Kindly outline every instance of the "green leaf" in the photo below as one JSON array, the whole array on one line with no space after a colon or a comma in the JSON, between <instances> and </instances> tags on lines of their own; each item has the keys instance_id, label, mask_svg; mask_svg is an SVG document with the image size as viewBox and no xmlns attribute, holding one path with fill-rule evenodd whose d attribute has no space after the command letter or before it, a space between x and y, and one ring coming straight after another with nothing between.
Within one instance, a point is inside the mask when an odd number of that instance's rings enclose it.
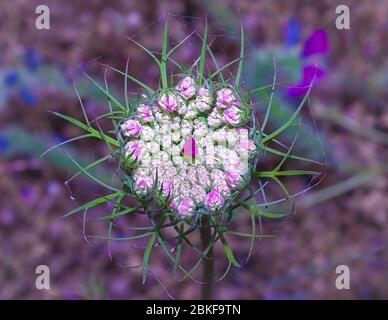
<instances>
[{"instance_id":1,"label":"green leaf","mask_svg":"<svg viewBox=\"0 0 388 320\"><path fill-rule=\"evenodd\" d=\"M263 144L275 138L276 137L289 127L300 112L306 101L309 95L312 88L312 85L314 81L315 76L310 84L309 89L296 110L292 115L289 120L285 123L279 128L270 134L263 138Z\"/></svg>"},{"instance_id":2,"label":"green leaf","mask_svg":"<svg viewBox=\"0 0 388 320\"><path fill-rule=\"evenodd\" d=\"M202 41L201 51L199 63L198 72L198 85L201 86L203 81L204 73L205 60L206 56L207 40L208 28L207 21L206 21L204 33Z\"/></svg>"},{"instance_id":3,"label":"green leaf","mask_svg":"<svg viewBox=\"0 0 388 320\"><path fill-rule=\"evenodd\" d=\"M267 108L265 116L261 129L262 132L264 132L264 130L268 121L270 112L271 112L272 104L275 88L276 78L277 74L276 65L275 59L273 59L274 69L274 74L273 81L270 98Z\"/></svg>"},{"instance_id":4,"label":"green leaf","mask_svg":"<svg viewBox=\"0 0 388 320\"><path fill-rule=\"evenodd\" d=\"M126 111L125 107L113 96L106 90L95 80L91 77L85 72L84 71L85 76L102 92L121 110L124 112Z\"/></svg>"},{"instance_id":5,"label":"green leaf","mask_svg":"<svg viewBox=\"0 0 388 320\"><path fill-rule=\"evenodd\" d=\"M236 85L238 89L240 86L241 78L243 67L243 61L245 45L244 32L243 24L241 21L240 32L240 61L238 67L236 79Z\"/></svg>"},{"instance_id":6,"label":"green leaf","mask_svg":"<svg viewBox=\"0 0 388 320\"><path fill-rule=\"evenodd\" d=\"M271 219L278 219L283 218L289 216L289 214L287 213L275 213L266 211L261 208L261 207L257 205L253 205L251 208L251 213L256 216L259 216Z\"/></svg>"},{"instance_id":7,"label":"green leaf","mask_svg":"<svg viewBox=\"0 0 388 320\"><path fill-rule=\"evenodd\" d=\"M220 69L216 58L215 57L209 45L207 45L207 51L209 54L213 62L213 63L217 70L219 70ZM219 75L220 80L223 82L225 82L224 78L223 77L222 72L220 72Z\"/></svg>"},{"instance_id":8,"label":"green leaf","mask_svg":"<svg viewBox=\"0 0 388 320\"><path fill-rule=\"evenodd\" d=\"M149 264L149 260L152 249L157 236L157 232L153 232L149 240L145 250L144 252L142 266L142 282L143 284L147 281L146 280Z\"/></svg>"},{"instance_id":9,"label":"green leaf","mask_svg":"<svg viewBox=\"0 0 388 320\"><path fill-rule=\"evenodd\" d=\"M122 72L122 71L111 66L104 64L102 65L105 66L105 67L120 74L129 79L135 83L143 88L147 93L151 95L155 93L155 92L153 89L142 82L134 77L130 75L126 72Z\"/></svg>"},{"instance_id":10,"label":"green leaf","mask_svg":"<svg viewBox=\"0 0 388 320\"><path fill-rule=\"evenodd\" d=\"M76 119L61 113L55 112L51 112L55 115L69 122L90 133L93 137L98 138L104 140L114 146L118 147L120 146L118 141L117 141L111 137L83 123Z\"/></svg>"},{"instance_id":11,"label":"green leaf","mask_svg":"<svg viewBox=\"0 0 388 320\"><path fill-rule=\"evenodd\" d=\"M320 174L320 172L308 170L287 170L283 171L264 171L258 172L260 171L254 171L252 172L253 176L257 178L264 177L268 177L270 178L278 176L286 176L305 175L313 175Z\"/></svg>"},{"instance_id":12,"label":"green leaf","mask_svg":"<svg viewBox=\"0 0 388 320\"><path fill-rule=\"evenodd\" d=\"M188 35L175 46L171 49L168 51L167 56L168 57L177 49L192 36L195 32L194 31L192 32Z\"/></svg>"},{"instance_id":13,"label":"green leaf","mask_svg":"<svg viewBox=\"0 0 388 320\"><path fill-rule=\"evenodd\" d=\"M156 62L159 67L160 67L160 62L154 54L149 50L139 43L133 39L128 37L128 39L134 43L138 46L144 51Z\"/></svg>"},{"instance_id":14,"label":"green leaf","mask_svg":"<svg viewBox=\"0 0 388 320\"><path fill-rule=\"evenodd\" d=\"M221 67L216 71L209 76L209 78L210 80L214 78L217 75L221 73L221 72L229 67L242 59L242 58L238 57L240 58L237 58L233 60Z\"/></svg>"},{"instance_id":15,"label":"green leaf","mask_svg":"<svg viewBox=\"0 0 388 320\"><path fill-rule=\"evenodd\" d=\"M176 271L180 263L181 254L182 252L182 248L184 236L184 223L180 223L182 224L179 227L178 234L179 234L177 246L176 251L175 261L173 269L173 272L177 272Z\"/></svg>"},{"instance_id":16,"label":"green leaf","mask_svg":"<svg viewBox=\"0 0 388 320\"><path fill-rule=\"evenodd\" d=\"M290 195L287 189L283 183L275 176L272 176L271 179L275 181L279 186L282 190L286 196L287 199L290 199Z\"/></svg>"},{"instance_id":17,"label":"green leaf","mask_svg":"<svg viewBox=\"0 0 388 320\"><path fill-rule=\"evenodd\" d=\"M298 131L297 131L290 146L289 145L287 153L283 156L283 157L274 170L274 171L278 172L281 168L287 159L289 158L292 151L296 142L298 135Z\"/></svg>"},{"instance_id":18,"label":"green leaf","mask_svg":"<svg viewBox=\"0 0 388 320\"><path fill-rule=\"evenodd\" d=\"M94 238L104 240L122 241L138 239L146 237L154 233L152 232L144 232L146 233L138 234L133 236L123 237L110 237L110 238L106 236L96 236L90 235L87 237L91 238Z\"/></svg>"},{"instance_id":19,"label":"green leaf","mask_svg":"<svg viewBox=\"0 0 388 320\"><path fill-rule=\"evenodd\" d=\"M74 83L74 88L80 104L81 106L82 111L86 122L88 126L89 124L90 126L90 123L86 112L80 95L76 86L75 81Z\"/></svg>"},{"instance_id":20,"label":"green leaf","mask_svg":"<svg viewBox=\"0 0 388 320\"><path fill-rule=\"evenodd\" d=\"M86 172L87 171L92 168L103 162L108 160L112 158L112 156L113 155L109 154L105 156L91 163L90 163L83 168ZM76 173L70 178L67 181L67 183L69 183L80 174L84 171L82 170L81 170Z\"/></svg>"},{"instance_id":21,"label":"green leaf","mask_svg":"<svg viewBox=\"0 0 388 320\"><path fill-rule=\"evenodd\" d=\"M242 237L251 238L267 238L274 237L273 235L261 234L255 234L240 232L232 231L228 231L225 233L229 234Z\"/></svg>"},{"instance_id":22,"label":"green leaf","mask_svg":"<svg viewBox=\"0 0 388 320\"><path fill-rule=\"evenodd\" d=\"M241 266L237 261L234 256L232 251L224 236L220 233L220 237L223 247L224 250L229 262L234 266L236 267L240 267Z\"/></svg>"},{"instance_id":23,"label":"green leaf","mask_svg":"<svg viewBox=\"0 0 388 320\"><path fill-rule=\"evenodd\" d=\"M105 68L104 77L105 89L108 94L110 94L109 92L109 88L106 76L106 72L107 68ZM107 99L109 111L110 113L114 113L113 112L111 101L109 97ZM118 129L117 128L117 123L115 119L113 118L111 119L114 130Z\"/></svg>"},{"instance_id":24,"label":"green leaf","mask_svg":"<svg viewBox=\"0 0 388 320\"><path fill-rule=\"evenodd\" d=\"M128 76L128 72L129 62L130 58L128 57L126 64L125 73L124 86L125 104L126 111L128 114L129 110L129 106L128 93L128 80L127 82Z\"/></svg>"},{"instance_id":25,"label":"green leaf","mask_svg":"<svg viewBox=\"0 0 388 320\"><path fill-rule=\"evenodd\" d=\"M42 157L52 150L56 148L71 142L79 140L86 138L93 137L93 135L91 134L87 134L79 136L78 136L62 142L60 143L55 145L47 150L42 154L39 156Z\"/></svg>"},{"instance_id":26,"label":"green leaf","mask_svg":"<svg viewBox=\"0 0 388 320\"><path fill-rule=\"evenodd\" d=\"M164 26L163 34L162 39L162 55L160 65L160 70L162 82L163 89L167 89L168 87L167 74L167 67L166 69L167 63L167 54L168 34L168 24L166 19Z\"/></svg>"},{"instance_id":27,"label":"green leaf","mask_svg":"<svg viewBox=\"0 0 388 320\"><path fill-rule=\"evenodd\" d=\"M100 180L94 176L89 172L84 169L71 155L65 152L68 158L80 169L83 173L94 181L102 186L103 186L108 189L117 192L121 192L120 190L116 188L111 186Z\"/></svg>"},{"instance_id":28,"label":"green leaf","mask_svg":"<svg viewBox=\"0 0 388 320\"><path fill-rule=\"evenodd\" d=\"M142 207L140 206L136 207L130 207L124 210L120 211L119 210L116 214L115 212L115 218L122 216L140 209ZM104 216L96 218L96 220L108 220L112 218L112 215L107 215L105 216ZM130 229L137 230L135 229L141 230L152 229L149 227L150 228L144 227L146 228L132 228Z\"/></svg>"},{"instance_id":29,"label":"green leaf","mask_svg":"<svg viewBox=\"0 0 388 320\"><path fill-rule=\"evenodd\" d=\"M96 206L111 200L115 198L120 196L123 193L119 192L115 192L108 195L99 197L92 200L77 208L72 210L64 215L64 217L67 217L74 214L79 212Z\"/></svg>"},{"instance_id":30,"label":"green leaf","mask_svg":"<svg viewBox=\"0 0 388 320\"><path fill-rule=\"evenodd\" d=\"M321 162L311 159L305 158L300 156L289 154L288 156L288 152L286 153L273 148L271 148L267 146L265 146L264 149L266 151L280 156L287 157L291 159L298 160L306 162L318 164L322 164Z\"/></svg>"}]
</instances>

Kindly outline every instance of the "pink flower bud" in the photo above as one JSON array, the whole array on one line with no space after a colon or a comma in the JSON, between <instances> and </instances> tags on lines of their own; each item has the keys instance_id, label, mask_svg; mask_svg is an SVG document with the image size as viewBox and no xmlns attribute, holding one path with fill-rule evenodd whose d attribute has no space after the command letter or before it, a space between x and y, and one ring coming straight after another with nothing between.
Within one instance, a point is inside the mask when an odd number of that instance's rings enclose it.
<instances>
[{"instance_id":1,"label":"pink flower bud","mask_svg":"<svg viewBox=\"0 0 388 320\"><path fill-rule=\"evenodd\" d=\"M142 127L140 123L138 121L131 119L130 119L125 122L125 123L121 125L121 129L123 132L124 136L130 137L134 137L138 136L141 132L142 131Z\"/></svg>"},{"instance_id":2,"label":"pink flower bud","mask_svg":"<svg viewBox=\"0 0 388 320\"><path fill-rule=\"evenodd\" d=\"M231 89L226 88L219 90L217 93L217 99L216 103L217 107L224 109L233 104L236 100L236 98Z\"/></svg>"},{"instance_id":3,"label":"pink flower bud","mask_svg":"<svg viewBox=\"0 0 388 320\"><path fill-rule=\"evenodd\" d=\"M224 109L223 119L227 124L232 125L237 125L240 123L241 119L241 113L240 109L235 106L231 106L231 107L225 110Z\"/></svg>"},{"instance_id":4,"label":"pink flower bud","mask_svg":"<svg viewBox=\"0 0 388 320\"><path fill-rule=\"evenodd\" d=\"M217 189L213 188L207 195L206 200L206 204L208 208L213 209L221 207L224 203L224 199L223 197Z\"/></svg>"},{"instance_id":5,"label":"pink flower bud","mask_svg":"<svg viewBox=\"0 0 388 320\"><path fill-rule=\"evenodd\" d=\"M138 159L140 155L142 150L141 145L139 141L135 140L136 141L130 141L126 144L125 149L126 153L125 151L126 156L131 157L131 159L137 160Z\"/></svg>"},{"instance_id":6,"label":"pink flower bud","mask_svg":"<svg viewBox=\"0 0 388 320\"><path fill-rule=\"evenodd\" d=\"M241 177L239 173L235 171L228 171L226 174L226 180L229 185L231 188L235 188L237 186L241 179Z\"/></svg>"},{"instance_id":7,"label":"pink flower bud","mask_svg":"<svg viewBox=\"0 0 388 320\"><path fill-rule=\"evenodd\" d=\"M190 198L186 197L182 199L179 204L175 205L177 211L180 215L185 216L190 216L193 210L193 202Z\"/></svg>"},{"instance_id":8,"label":"pink flower bud","mask_svg":"<svg viewBox=\"0 0 388 320\"><path fill-rule=\"evenodd\" d=\"M143 193L145 193L151 188L152 184L151 178L147 177L140 177L136 180L135 184L135 188L137 192L145 194Z\"/></svg>"},{"instance_id":9,"label":"pink flower bud","mask_svg":"<svg viewBox=\"0 0 388 320\"><path fill-rule=\"evenodd\" d=\"M189 99L194 96L194 95L196 91L194 80L190 77L185 77L177 87L177 88L185 98Z\"/></svg>"},{"instance_id":10,"label":"pink flower bud","mask_svg":"<svg viewBox=\"0 0 388 320\"><path fill-rule=\"evenodd\" d=\"M140 118L145 122L151 122L153 120L153 116L150 107L146 105L140 105L138 108L138 113Z\"/></svg>"},{"instance_id":11,"label":"pink flower bud","mask_svg":"<svg viewBox=\"0 0 388 320\"><path fill-rule=\"evenodd\" d=\"M178 102L176 98L173 94L163 94L160 98L158 102L159 106L164 110L171 112L175 111L178 105Z\"/></svg>"}]
</instances>

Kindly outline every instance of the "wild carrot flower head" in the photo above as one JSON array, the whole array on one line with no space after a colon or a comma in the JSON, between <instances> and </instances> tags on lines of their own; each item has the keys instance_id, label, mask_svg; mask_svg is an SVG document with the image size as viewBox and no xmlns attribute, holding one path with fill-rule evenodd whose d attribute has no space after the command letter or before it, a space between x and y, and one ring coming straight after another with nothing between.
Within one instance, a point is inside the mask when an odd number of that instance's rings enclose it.
<instances>
[{"instance_id":1,"label":"wild carrot flower head","mask_svg":"<svg viewBox=\"0 0 388 320\"><path fill-rule=\"evenodd\" d=\"M238 192L242 182L248 178L250 169L249 156L256 152L257 147L250 136L250 128L245 120L242 109L245 108L245 113L249 113L249 106L245 106L230 88L211 89L204 86L198 87L192 76L186 76L178 82L174 90L157 95L152 103L142 103L135 114L125 120L121 128L123 136L127 137L124 156L135 160L135 167L131 166L129 171L135 182L134 192L139 196L150 195L159 196L158 190L161 190L163 195L169 194L165 204L181 217L190 217L197 212L216 213Z\"/></svg>"},{"instance_id":2,"label":"wild carrot flower head","mask_svg":"<svg viewBox=\"0 0 388 320\"><path fill-rule=\"evenodd\" d=\"M215 258L204 259L219 240L230 266L240 266L227 240L230 235L254 239L261 237L256 228L257 218L279 218L286 215L272 211L274 205L293 197L283 182L284 177L289 178L296 175L313 176L312 185L320 172L313 170L305 170L300 166L295 169L283 169L288 159L314 165L319 164L293 150L295 139L291 144L289 135L282 139L290 127L294 128L296 118L306 100L302 100L288 121L278 127L270 120L272 96L264 118L255 119L253 96L267 87L247 88L241 79L244 63L243 29L241 36L240 58L220 67L214 62L215 72L207 62L207 49L211 52L205 28L200 56L185 75L171 75L166 63L172 61L183 70L188 70L169 57L185 40L170 49L168 43L168 28L165 22L161 56L152 52L135 42L142 49L153 58L160 70L160 88L153 88L125 72L125 81L132 81L140 87L141 93L132 95L125 92L125 105L110 93L106 82L106 90L94 80L87 76L107 98L110 108L106 118L112 120L116 138L111 135L112 131L103 131L89 120L84 109L85 123L62 114L57 114L88 133L80 137L91 137L104 140L110 147L111 153L83 168L76 162L81 171L106 188L110 189L111 193L96 198L67 214L85 212L94 207L111 201L115 204L110 216L103 216L110 221L108 240L113 239L112 232L116 220L128 214L138 214L145 218L149 225L132 229L140 231L124 239L148 238L141 266L144 283L148 271L152 248L161 247L169 258L174 260L174 268L181 268L188 277L197 266L186 272L181 263L181 246L187 242L199 256L199 262L215 262ZM101 181L92 175L94 167L112 158L118 159L122 170L115 171L119 178L115 185L111 185L111 181ZM251 231L233 230L236 225L234 216L245 210L249 213L245 215L251 224ZM259 159L262 153L281 158L272 169L260 170L263 166ZM280 200L271 201L267 195L269 182L273 182L284 194ZM203 252L187 238L188 234L200 229ZM226 66L231 66L238 61L237 75L226 80ZM174 247L166 243L169 238ZM275 80L271 87L274 93Z\"/></svg>"}]
</instances>

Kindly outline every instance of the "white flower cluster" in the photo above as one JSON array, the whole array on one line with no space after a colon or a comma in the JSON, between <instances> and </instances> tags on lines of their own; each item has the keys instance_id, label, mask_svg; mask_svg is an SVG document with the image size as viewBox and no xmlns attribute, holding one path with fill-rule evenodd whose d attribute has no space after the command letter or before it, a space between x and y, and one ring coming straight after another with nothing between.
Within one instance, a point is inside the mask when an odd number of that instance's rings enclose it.
<instances>
[{"instance_id":1,"label":"white flower cluster","mask_svg":"<svg viewBox=\"0 0 388 320\"><path fill-rule=\"evenodd\" d=\"M190 216L200 207L210 212L218 210L240 185L248 174L248 158L256 149L254 142L248 138L248 128L244 126L244 114L241 103L231 89L227 88L220 89L214 93L207 88L203 87L198 88L192 77L184 77L174 90L161 94L155 103L140 105L135 116L125 121L121 126L122 134L129 139L125 146L125 157L133 162L135 166L131 173L135 181L134 190L138 195L147 195L152 191L158 190L160 198L164 199L180 216Z\"/></svg>"}]
</instances>

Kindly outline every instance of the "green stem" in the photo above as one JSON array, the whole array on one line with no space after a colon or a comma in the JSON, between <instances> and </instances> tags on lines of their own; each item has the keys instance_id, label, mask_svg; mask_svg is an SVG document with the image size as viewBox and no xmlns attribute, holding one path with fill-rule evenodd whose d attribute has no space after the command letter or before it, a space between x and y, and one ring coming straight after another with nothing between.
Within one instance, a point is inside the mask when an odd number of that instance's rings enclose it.
<instances>
[{"instance_id":1,"label":"green stem","mask_svg":"<svg viewBox=\"0 0 388 320\"><path fill-rule=\"evenodd\" d=\"M213 295L214 279L214 251L212 245L205 255L205 257L203 260L203 272L202 277L203 283L202 288L202 292L201 296L202 300L211 300ZM202 217L202 225L200 229L201 242L204 252L211 244L211 234L209 226L210 226L210 222L207 217Z\"/></svg>"}]
</instances>

